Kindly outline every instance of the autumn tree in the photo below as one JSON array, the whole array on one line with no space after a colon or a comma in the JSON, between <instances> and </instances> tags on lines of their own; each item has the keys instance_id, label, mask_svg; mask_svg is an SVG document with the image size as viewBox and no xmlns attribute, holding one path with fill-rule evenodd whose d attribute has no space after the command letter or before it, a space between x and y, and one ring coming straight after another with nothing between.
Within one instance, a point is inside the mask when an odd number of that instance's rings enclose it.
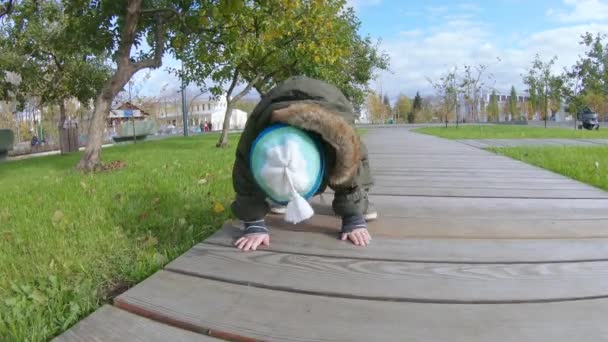
<instances>
[{"instance_id":1,"label":"autumn tree","mask_svg":"<svg viewBox=\"0 0 608 342\"><path fill-rule=\"evenodd\" d=\"M262 96L273 86L291 76L299 74L326 80L342 88L346 96L353 95L353 87L368 82L376 65L363 65L364 61L377 54L371 43L357 35L358 21L353 11L345 8L345 0L332 0L309 2L300 2L285 0L236 2L227 0L218 2L218 10L204 19L214 26L221 26L225 29L200 34L195 36L179 35L175 41L178 57L184 61L185 71L180 75L206 89L209 79L214 83L208 89L215 95L225 94L228 102L222 134L217 147L227 146L228 132L233 104L255 88ZM237 93L233 95L239 84L241 85ZM346 79L340 81L336 75Z\"/></svg>"},{"instance_id":2,"label":"autumn tree","mask_svg":"<svg viewBox=\"0 0 608 342\"><path fill-rule=\"evenodd\" d=\"M413 111L412 110L412 100L404 94L400 94L397 99L394 109L398 122L400 119L404 121L407 120L408 123L414 123L414 118L412 115Z\"/></svg>"},{"instance_id":3,"label":"autumn tree","mask_svg":"<svg viewBox=\"0 0 608 342\"><path fill-rule=\"evenodd\" d=\"M498 95L497 95L495 90L493 90L490 96L489 102L487 106L488 121L493 122L491 121L497 122L499 121L500 111L500 110L498 102Z\"/></svg>"},{"instance_id":4,"label":"autumn tree","mask_svg":"<svg viewBox=\"0 0 608 342\"><path fill-rule=\"evenodd\" d=\"M439 104L438 108L446 127L447 127L449 120L455 113L458 101L458 96L459 90L457 78L457 68L455 67L444 75L439 78L439 80L435 81L428 79L434 89L439 100Z\"/></svg>"},{"instance_id":5,"label":"autumn tree","mask_svg":"<svg viewBox=\"0 0 608 342\"><path fill-rule=\"evenodd\" d=\"M98 56L111 56L114 67L94 102L94 110L88 132L88 139L84 153L78 167L83 170L93 170L101 164L100 154L106 118L114 98L124 87L134 74L141 70L159 68L162 63L162 58L176 32L182 32L188 28L200 31L210 29L202 20L202 14L209 9L210 3L201 1L153 0L126 0L68 1L63 2L66 20L64 24L66 32L64 44L85 49ZM142 49L144 42L150 49ZM134 52L135 48L140 48L140 52Z\"/></svg>"},{"instance_id":6,"label":"autumn tree","mask_svg":"<svg viewBox=\"0 0 608 342\"><path fill-rule=\"evenodd\" d=\"M588 32L581 36L581 44L587 49L572 68L570 76L581 81L580 82L577 101L590 108L598 114L604 114L608 113L608 42L607 35L598 33L594 35Z\"/></svg>"},{"instance_id":7,"label":"autumn tree","mask_svg":"<svg viewBox=\"0 0 608 342\"><path fill-rule=\"evenodd\" d=\"M489 66L485 64L480 64L478 65L465 65L462 77L459 84L459 92L461 93L464 100L466 116L470 121L480 121L480 116L479 109L482 96L482 90L485 88L486 84L485 74Z\"/></svg>"},{"instance_id":8,"label":"autumn tree","mask_svg":"<svg viewBox=\"0 0 608 342\"><path fill-rule=\"evenodd\" d=\"M551 99L558 93L559 76L553 75L551 69L558 57L554 57L546 62L541 60L539 55L537 54L531 66L523 78L525 83L529 88L531 100L540 110L546 127L549 116L550 104Z\"/></svg>"},{"instance_id":9,"label":"autumn tree","mask_svg":"<svg viewBox=\"0 0 608 342\"><path fill-rule=\"evenodd\" d=\"M65 43L69 39L66 27L66 17L62 4L54 1L42 2L29 0L13 4L12 12L0 35L0 46L4 54L0 61L0 69L19 75L20 83L4 83L0 88L5 88L0 93L4 100L14 97L22 108L28 98L36 97L41 114L45 106L55 105L59 107L60 116L57 127L63 127L66 116L66 101L75 97L83 106L87 107L91 99L95 98L108 76L109 69L103 56L95 56L83 45L72 46ZM59 129L60 135L65 132Z\"/></svg>"},{"instance_id":10,"label":"autumn tree","mask_svg":"<svg viewBox=\"0 0 608 342\"><path fill-rule=\"evenodd\" d=\"M383 101L383 97L372 91L370 91L367 96L366 104L368 112L372 121L376 123L380 122L385 124L390 114L389 108L387 108Z\"/></svg>"}]
</instances>

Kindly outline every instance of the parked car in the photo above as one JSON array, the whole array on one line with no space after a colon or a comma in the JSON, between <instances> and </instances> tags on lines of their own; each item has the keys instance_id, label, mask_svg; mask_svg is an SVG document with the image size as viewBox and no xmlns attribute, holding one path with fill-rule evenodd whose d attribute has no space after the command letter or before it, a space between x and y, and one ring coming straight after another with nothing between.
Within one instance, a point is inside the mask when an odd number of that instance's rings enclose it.
<instances>
[{"instance_id":1,"label":"parked car","mask_svg":"<svg viewBox=\"0 0 608 342\"><path fill-rule=\"evenodd\" d=\"M577 118L582 123L578 125L579 130L585 128L583 129L591 130L596 129L594 130L599 130L599 125L598 114L594 112L588 108L584 109L578 113Z\"/></svg>"}]
</instances>

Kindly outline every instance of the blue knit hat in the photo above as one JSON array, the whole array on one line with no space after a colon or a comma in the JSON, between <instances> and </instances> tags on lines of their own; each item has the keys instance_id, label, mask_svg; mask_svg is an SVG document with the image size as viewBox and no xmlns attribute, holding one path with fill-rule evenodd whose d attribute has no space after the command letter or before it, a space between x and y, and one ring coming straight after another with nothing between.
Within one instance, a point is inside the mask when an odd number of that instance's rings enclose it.
<instances>
[{"instance_id":1,"label":"blue knit hat","mask_svg":"<svg viewBox=\"0 0 608 342\"><path fill-rule=\"evenodd\" d=\"M318 141L305 131L295 127L282 124L275 124L262 131L254 142L250 151L250 169L256 182L269 198L277 203L287 205L287 212L284 219L289 222L297 223L311 217L314 213L312 209L306 200L315 195L319 188L324 177L325 167L324 155Z\"/></svg>"}]
</instances>

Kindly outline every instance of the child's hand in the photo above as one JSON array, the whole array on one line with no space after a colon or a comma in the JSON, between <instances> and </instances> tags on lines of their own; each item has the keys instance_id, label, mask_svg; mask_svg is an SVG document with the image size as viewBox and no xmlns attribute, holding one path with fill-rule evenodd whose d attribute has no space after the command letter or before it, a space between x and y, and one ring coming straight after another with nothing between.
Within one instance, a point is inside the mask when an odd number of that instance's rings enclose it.
<instances>
[{"instance_id":1,"label":"child's hand","mask_svg":"<svg viewBox=\"0 0 608 342\"><path fill-rule=\"evenodd\" d=\"M261 233L257 234L252 234L246 235L240 238L233 244L243 251L256 250L258 246L262 245L269 246L270 242L270 238L269 234L265 233Z\"/></svg>"},{"instance_id":2,"label":"child's hand","mask_svg":"<svg viewBox=\"0 0 608 342\"><path fill-rule=\"evenodd\" d=\"M367 246L370 242L372 238L371 237L367 229L363 228L358 228L360 229L356 229L349 233L343 233L340 240L344 241L348 239L354 244L358 246Z\"/></svg>"}]
</instances>

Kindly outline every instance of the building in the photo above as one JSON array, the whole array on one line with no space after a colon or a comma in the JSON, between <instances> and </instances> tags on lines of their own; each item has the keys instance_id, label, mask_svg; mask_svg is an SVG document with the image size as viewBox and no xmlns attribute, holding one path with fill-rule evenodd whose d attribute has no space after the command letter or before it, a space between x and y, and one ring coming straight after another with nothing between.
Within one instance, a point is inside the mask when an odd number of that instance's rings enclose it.
<instances>
[{"instance_id":1,"label":"building","mask_svg":"<svg viewBox=\"0 0 608 342\"><path fill-rule=\"evenodd\" d=\"M192 99L188 105L188 126L194 128L199 127L205 123L211 123L213 131L221 130L223 126L227 102L225 96L221 96L218 100L210 98L206 100ZM181 102L177 100L173 100L162 104L158 118L161 123L168 125L178 126L183 121L183 115L181 109ZM232 113L230 123L230 130L239 130L244 129L247 120L248 114L242 110L236 109L232 109Z\"/></svg>"}]
</instances>

